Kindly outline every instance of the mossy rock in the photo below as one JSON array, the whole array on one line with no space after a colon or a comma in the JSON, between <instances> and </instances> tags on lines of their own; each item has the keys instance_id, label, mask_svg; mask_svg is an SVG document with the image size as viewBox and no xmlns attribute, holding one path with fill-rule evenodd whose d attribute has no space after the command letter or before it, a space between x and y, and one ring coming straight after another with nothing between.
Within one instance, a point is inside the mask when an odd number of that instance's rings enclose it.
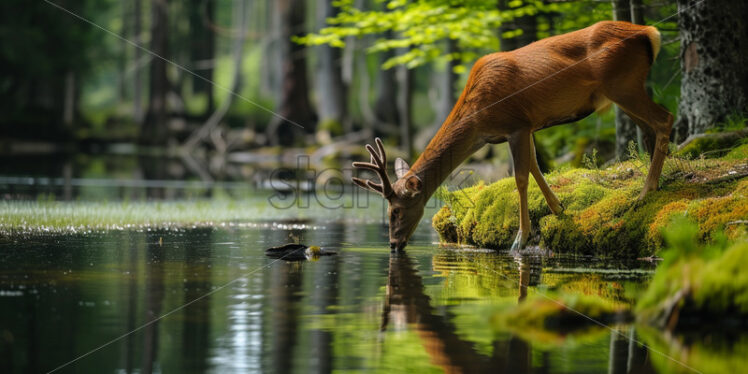
<instances>
[{"instance_id":1,"label":"mossy rock","mask_svg":"<svg viewBox=\"0 0 748 374\"><path fill-rule=\"evenodd\" d=\"M533 229L529 242L555 251L618 257L645 257L651 255L664 246L660 233L674 215L685 215L695 220L700 226L700 239L709 240L714 232L725 230L730 238L737 238L746 233L745 225L730 225L748 219L748 180L745 176L734 179L724 178L748 167L745 160L712 159L691 161L681 160L668 160L659 190L651 193L642 201L636 200L642 188L647 166L635 161L620 162L604 170L574 169L547 174L547 181L566 209L563 215L557 216L551 213L538 186L532 179L528 191L528 206ZM440 194L446 205L433 219L432 223L442 240L498 249L509 248L518 229L518 196L514 179L506 178L489 185L482 184L462 190Z\"/></svg>"}]
</instances>

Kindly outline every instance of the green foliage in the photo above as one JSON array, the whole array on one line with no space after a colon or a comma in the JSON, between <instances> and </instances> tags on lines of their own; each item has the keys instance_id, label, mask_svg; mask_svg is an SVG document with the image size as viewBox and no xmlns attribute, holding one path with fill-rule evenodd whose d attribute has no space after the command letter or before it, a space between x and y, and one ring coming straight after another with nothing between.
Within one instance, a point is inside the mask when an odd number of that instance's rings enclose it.
<instances>
[{"instance_id":1,"label":"green foliage","mask_svg":"<svg viewBox=\"0 0 748 374\"><path fill-rule=\"evenodd\" d=\"M541 37L550 35L550 16L564 13L555 32L562 32L588 25L598 20L609 19L611 10L609 2L545 2L537 0L518 0L508 1L506 9L498 9L496 0L378 0L379 10L365 10L356 8L353 0L338 0L333 4L341 9L338 15L327 20L329 25L317 33L298 38L298 42L313 45L328 44L335 47L344 47L346 38L376 35L381 37L368 49L373 52L395 49L405 49L404 53L391 58L383 64L385 69L397 65L405 65L411 68L440 59L459 61L455 71L459 73L466 71L465 65L473 61L482 54L499 50L501 38L512 38L522 34L522 29L508 31L500 36L497 31L501 25L522 16L538 16L538 30ZM448 51L445 47L445 40L454 40L458 46L457 51Z\"/></svg>"}]
</instances>

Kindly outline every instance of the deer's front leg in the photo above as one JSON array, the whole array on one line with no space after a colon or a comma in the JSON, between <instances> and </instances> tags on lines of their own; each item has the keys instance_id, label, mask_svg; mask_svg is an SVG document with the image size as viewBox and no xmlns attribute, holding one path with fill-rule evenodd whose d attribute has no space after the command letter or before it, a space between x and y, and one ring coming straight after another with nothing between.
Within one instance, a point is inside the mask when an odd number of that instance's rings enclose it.
<instances>
[{"instance_id":1,"label":"deer's front leg","mask_svg":"<svg viewBox=\"0 0 748 374\"><path fill-rule=\"evenodd\" d=\"M531 137L529 131L523 132L512 135L509 140L510 149L512 154L514 167L515 179L519 195L519 231L513 244L510 250L519 250L525 247L531 228L527 200L527 192L531 159Z\"/></svg>"},{"instance_id":2,"label":"deer's front leg","mask_svg":"<svg viewBox=\"0 0 748 374\"><path fill-rule=\"evenodd\" d=\"M531 159L530 166L530 171L537 183L547 203L554 214L559 215L563 212L564 208L560 201L551 190L544 178L538 166L534 141L531 135L530 142L530 155Z\"/></svg>"}]
</instances>

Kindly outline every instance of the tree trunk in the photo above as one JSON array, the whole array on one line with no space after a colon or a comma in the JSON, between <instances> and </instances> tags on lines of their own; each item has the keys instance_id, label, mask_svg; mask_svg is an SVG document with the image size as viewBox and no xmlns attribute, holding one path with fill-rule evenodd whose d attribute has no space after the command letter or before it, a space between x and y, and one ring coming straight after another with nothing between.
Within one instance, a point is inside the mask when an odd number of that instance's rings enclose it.
<instances>
[{"instance_id":1,"label":"tree trunk","mask_svg":"<svg viewBox=\"0 0 748 374\"><path fill-rule=\"evenodd\" d=\"M76 81L74 72L69 71L65 74L64 89L64 95L63 116L62 121L64 126L68 133L72 133L76 106L77 104Z\"/></svg>"},{"instance_id":2,"label":"tree trunk","mask_svg":"<svg viewBox=\"0 0 748 374\"><path fill-rule=\"evenodd\" d=\"M142 102L142 79L140 69L140 61L142 57L142 53L140 48L136 47L134 49L134 58L135 64L133 76L133 119L136 124L142 124L143 117ZM141 36L142 32L142 0L134 0L134 14L133 37L134 43L140 47L142 42Z\"/></svg>"},{"instance_id":3,"label":"tree trunk","mask_svg":"<svg viewBox=\"0 0 748 374\"><path fill-rule=\"evenodd\" d=\"M400 121L399 125L400 131L400 138L401 146L404 152L405 159L409 160L412 155L412 143L413 137L412 133L413 129L412 118L413 79L413 70L409 69L405 66L400 65L397 68L398 91L397 96L397 108L400 115Z\"/></svg>"},{"instance_id":4,"label":"tree trunk","mask_svg":"<svg viewBox=\"0 0 748 374\"><path fill-rule=\"evenodd\" d=\"M372 108L370 99L371 77L367 62L367 52L363 49L369 39L365 38L357 41L353 40L354 45L350 46L354 51L354 58L356 61L355 69L359 78L358 87L359 89L358 102L361 114L362 127L370 130L377 122L377 118ZM361 44L362 48L355 48L356 44Z\"/></svg>"},{"instance_id":5,"label":"tree trunk","mask_svg":"<svg viewBox=\"0 0 748 374\"><path fill-rule=\"evenodd\" d=\"M150 65L150 74L149 105L144 125L141 132L141 144L164 145L167 139L167 123L168 119L167 96L169 85L167 74L166 60L153 56ZM168 0L152 0L152 20L150 49L155 55L168 58Z\"/></svg>"},{"instance_id":6,"label":"tree trunk","mask_svg":"<svg viewBox=\"0 0 748 374\"><path fill-rule=\"evenodd\" d=\"M644 12L645 8L642 0L630 0L630 9L631 15L630 19L632 23L637 24L641 24L641 25L645 24L644 17Z\"/></svg>"},{"instance_id":7,"label":"tree trunk","mask_svg":"<svg viewBox=\"0 0 748 374\"><path fill-rule=\"evenodd\" d=\"M211 81L213 80L215 49L215 39L214 34L209 25L214 22L215 8L215 0L203 0L197 1L189 2L190 22L190 57L194 72ZM192 94L206 94L207 104L205 113L210 113L214 111L214 92L213 85L193 75L192 80Z\"/></svg>"},{"instance_id":8,"label":"tree trunk","mask_svg":"<svg viewBox=\"0 0 748 374\"><path fill-rule=\"evenodd\" d=\"M309 98L309 91L306 64L306 46L291 41L294 36L302 37L305 33L305 6L306 0L276 0L275 5L280 17L278 46L281 51L282 74L280 96L276 112L280 115L273 118L268 128L268 136L273 145L291 145L304 136L304 132L314 132L315 128L316 117Z\"/></svg>"},{"instance_id":9,"label":"tree trunk","mask_svg":"<svg viewBox=\"0 0 748 374\"><path fill-rule=\"evenodd\" d=\"M233 24L237 32L234 38L233 47L233 59L234 69L229 90L225 99L217 110L213 112L206 122L197 130L191 134L184 144L184 150L188 153L201 141L207 138L223 119L228 112L233 102L235 93L239 90L242 75L241 74L243 62L243 47L247 31L247 19L245 6L246 0L234 0L232 9L233 17ZM219 149L223 153L226 149Z\"/></svg>"},{"instance_id":10,"label":"tree trunk","mask_svg":"<svg viewBox=\"0 0 748 374\"><path fill-rule=\"evenodd\" d=\"M445 70L439 82L439 97L436 108L437 119L436 122L440 125L448 116L456 102L456 96L455 85L458 77L454 70L458 63L456 60L449 60L446 65ZM457 44L455 40L449 39L446 46L446 53L456 53L458 48Z\"/></svg>"},{"instance_id":11,"label":"tree trunk","mask_svg":"<svg viewBox=\"0 0 748 374\"><path fill-rule=\"evenodd\" d=\"M380 68L377 76L375 90L377 94L374 105L374 112L377 122L377 130L381 130L390 127L396 127L400 121L400 116L397 100L397 83L396 72L397 68L385 69ZM380 53L380 57L379 66L389 59L394 56L394 51L391 50ZM383 36L388 39L392 37L392 33L388 32Z\"/></svg>"},{"instance_id":12,"label":"tree trunk","mask_svg":"<svg viewBox=\"0 0 748 374\"><path fill-rule=\"evenodd\" d=\"M744 22L748 15L748 5L743 1L716 0L707 2L697 2L685 0L678 0L679 20L679 32L681 44L681 96L678 112L680 117L675 127L675 141L681 141L690 135L703 133L734 113L740 114L745 111L748 97L748 72L745 68L748 64L748 25Z\"/></svg>"},{"instance_id":13,"label":"tree trunk","mask_svg":"<svg viewBox=\"0 0 748 374\"><path fill-rule=\"evenodd\" d=\"M456 93L455 86L458 76L454 71L454 67L459 63L455 60L449 60L445 67L445 71L441 72L434 69L432 73L436 94L429 94L429 97L433 103L433 107L435 114L434 122L426 128L418 131L413 140L413 147L416 149L423 149L434 136L442 125L454 106L456 101ZM457 52L458 47L456 41L450 39L446 41L445 52L449 54Z\"/></svg>"},{"instance_id":14,"label":"tree trunk","mask_svg":"<svg viewBox=\"0 0 748 374\"><path fill-rule=\"evenodd\" d=\"M630 0L611 0L613 11L613 19L616 21L624 21L631 22L631 9L632 9Z\"/></svg>"},{"instance_id":15,"label":"tree trunk","mask_svg":"<svg viewBox=\"0 0 748 374\"><path fill-rule=\"evenodd\" d=\"M346 89L342 75L342 50L328 45L318 46L318 59L316 87L320 130L326 130L336 135L340 135L340 132L350 132L351 128L344 128L343 124L350 125L345 119L346 113ZM323 0L317 3L317 22L322 28L326 23L326 19L335 16L338 11L330 1Z\"/></svg>"},{"instance_id":16,"label":"tree trunk","mask_svg":"<svg viewBox=\"0 0 748 374\"><path fill-rule=\"evenodd\" d=\"M628 144L632 141L637 142L641 146L640 140L637 135L637 127L633 120L627 115L617 106L615 108L615 129L616 133L615 148L616 159L623 160L628 157ZM632 15L633 3L628 0L612 0L613 14L614 20L621 21L632 21Z\"/></svg>"}]
</instances>

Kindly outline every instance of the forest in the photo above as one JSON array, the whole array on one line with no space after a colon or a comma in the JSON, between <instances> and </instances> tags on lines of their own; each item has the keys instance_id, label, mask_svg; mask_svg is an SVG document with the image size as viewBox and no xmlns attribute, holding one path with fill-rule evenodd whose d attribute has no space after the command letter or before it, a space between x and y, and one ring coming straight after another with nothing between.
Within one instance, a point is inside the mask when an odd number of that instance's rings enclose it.
<instances>
[{"instance_id":1,"label":"forest","mask_svg":"<svg viewBox=\"0 0 748 374\"><path fill-rule=\"evenodd\" d=\"M119 143L137 144L136 149L163 154L221 155L276 146L319 147L333 143L344 145L377 136L395 140L403 155L417 155L447 116L463 87L472 63L483 54L517 48L541 38L578 29L600 20L614 19L656 25L663 35L662 51L646 85L653 99L678 117L672 136L674 145L711 130L740 128L746 103L745 40L742 5L729 2L607 1L463 1L441 0L419 1L320 0L246 1L212 0L182 2L162 0L55 2L50 0L29 4L19 1L4 1L1 31L4 41L0 54L3 67L0 127L5 149L11 151L21 143L52 143L54 149L89 149ZM539 132L536 139L547 163L570 161L581 166L582 155L595 149L600 163L627 157L630 140L646 151L641 132L620 109L567 126ZM23 27L30 22L47 25L42 28Z\"/></svg>"}]
</instances>

